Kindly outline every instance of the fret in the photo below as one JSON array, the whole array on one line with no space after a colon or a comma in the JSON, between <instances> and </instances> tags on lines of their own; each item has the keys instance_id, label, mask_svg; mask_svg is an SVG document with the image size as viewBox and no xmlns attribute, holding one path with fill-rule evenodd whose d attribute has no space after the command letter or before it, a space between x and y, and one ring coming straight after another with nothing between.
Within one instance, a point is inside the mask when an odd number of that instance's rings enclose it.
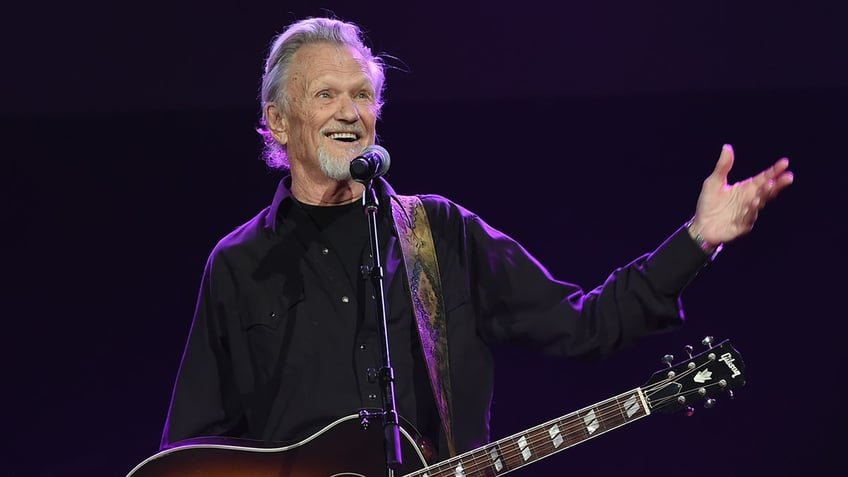
<instances>
[{"instance_id":1,"label":"fret","mask_svg":"<svg viewBox=\"0 0 848 477\"><path fill-rule=\"evenodd\" d=\"M576 414L572 414L563 418L563 428L567 430L565 434L566 438L570 445L576 444L584 440L589 438L589 434L585 427L581 418Z\"/></svg>"},{"instance_id":2,"label":"fret","mask_svg":"<svg viewBox=\"0 0 848 477\"><path fill-rule=\"evenodd\" d=\"M564 444L565 440L558 423L555 423L547 429L548 435L550 439L550 442L554 449L558 449Z\"/></svg>"},{"instance_id":3,"label":"fret","mask_svg":"<svg viewBox=\"0 0 848 477\"><path fill-rule=\"evenodd\" d=\"M509 471L499 453L498 447L494 444L490 445L461 456L455 457L451 459L429 467L423 470L422 474L411 474L411 476L420 477L494 477ZM491 457L494 453L500 460L498 467L501 470L496 470L495 465L495 461Z\"/></svg>"},{"instance_id":4,"label":"fret","mask_svg":"<svg viewBox=\"0 0 848 477\"><path fill-rule=\"evenodd\" d=\"M639 401L635 393L628 397L622 404L622 408L623 416L626 420L630 418L638 412L641 407Z\"/></svg>"},{"instance_id":5,"label":"fret","mask_svg":"<svg viewBox=\"0 0 848 477\"><path fill-rule=\"evenodd\" d=\"M494 471L494 475L496 475L507 472L510 470L506 461L503 456L498 442L496 442L486 448L492 470Z\"/></svg>"},{"instance_id":6,"label":"fret","mask_svg":"<svg viewBox=\"0 0 848 477\"><path fill-rule=\"evenodd\" d=\"M521 439L526 439L525 434L514 436L503 441L498 441L503 443L501 448L503 457L507 467L510 470L518 468L524 465L525 461L522 455L521 445L520 443Z\"/></svg>"},{"instance_id":7,"label":"fret","mask_svg":"<svg viewBox=\"0 0 848 477\"><path fill-rule=\"evenodd\" d=\"M569 427L568 423L561 420L555 420L528 430L525 432L497 442L501 461L505 463L505 469L496 471L499 474L511 471L571 446L566 431Z\"/></svg>"},{"instance_id":8,"label":"fret","mask_svg":"<svg viewBox=\"0 0 848 477\"><path fill-rule=\"evenodd\" d=\"M523 461L526 462L530 460L532 456L532 452L526 434L518 439L517 444L519 451L519 453Z\"/></svg>"},{"instance_id":9,"label":"fret","mask_svg":"<svg viewBox=\"0 0 848 477\"><path fill-rule=\"evenodd\" d=\"M432 477L467 477L467 469L469 466L467 462L470 456L467 456L462 459L455 458L445 462L432 470Z\"/></svg>"},{"instance_id":10,"label":"fret","mask_svg":"<svg viewBox=\"0 0 848 477\"><path fill-rule=\"evenodd\" d=\"M603 426L603 421L599 421L599 420L594 408L588 411L588 412L581 416L583 424L587 433L590 437L596 432Z\"/></svg>"},{"instance_id":11,"label":"fret","mask_svg":"<svg viewBox=\"0 0 848 477\"><path fill-rule=\"evenodd\" d=\"M635 390L632 392L623 394L615 398L616 403L619 411L620 419L617 419L613 427L617 427L625 424L633 420L646 416L648 412L644 405L645 404L641 397L639 390Z\"/></svg>"},{"instance_id":12,"label":"fret","mask_svg":"<svg viewBox=\"0 0 848 477\"><path fill-rule=\"evenodd\" d=\"M531 444L532 459L527 460L527 463L543 458L555 452L564 445L565 439L557 422L551 422L532 429L528 434L528 439Z\"/></svg>"}]
</instances>

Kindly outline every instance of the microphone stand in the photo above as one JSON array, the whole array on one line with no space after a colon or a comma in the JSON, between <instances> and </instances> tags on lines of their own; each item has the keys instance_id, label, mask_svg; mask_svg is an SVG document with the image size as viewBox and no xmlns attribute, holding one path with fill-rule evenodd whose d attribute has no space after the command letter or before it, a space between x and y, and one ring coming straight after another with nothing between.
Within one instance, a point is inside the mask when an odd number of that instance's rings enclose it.
<instances>
[{"instance_id":1,"label":"microphone stand","mask_svg":"<svg viewBox=\"0 0 848 477\"><path fill-rule=\"evenodd\" d=\"M384 276L381 262L378 237L377 216L379 206L376 194L373 188L373 178L366 181L360 181L365 187L362 197L362 206L368 218L371 265L361 267L363 278L370 279L375 292L376 308L376 316L382 344L381 353L383 362L378 374L382 392L383 414L382 412L385 443L387 477L393 477L395 470L400 469L402 462L402 456L400 434L400 428L396 405L394 386L394 373L390 359L388 331L386 312L386 300L383 280Z\"/></svg>"}]
</instances>

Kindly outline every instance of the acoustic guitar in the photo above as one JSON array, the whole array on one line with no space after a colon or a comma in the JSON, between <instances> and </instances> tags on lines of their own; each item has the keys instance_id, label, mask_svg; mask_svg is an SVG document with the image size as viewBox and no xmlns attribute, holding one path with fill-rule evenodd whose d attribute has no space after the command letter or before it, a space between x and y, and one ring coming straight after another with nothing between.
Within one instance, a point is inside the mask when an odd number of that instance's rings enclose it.
<instances>
[{"instance_id":1,"label":"acoustic guitar","mask_svg":"<svg viewBox=\"0 0 848 477\"><path fill-rule=\"evenodd\" d=\"M689 359L674 365L670 354L663 357L668 367L654 373L644 385L447 460L429 464L419 438L411 429L401 428L403 466L395 471L396 476L427 477L500 476L654 413L690 409L693 404L703 401L706 407L712 407L717 396L744 384L744 363L728 339L714 346L711 336L702 342L708 349L693 357L688 346ZM129 473L127 477L378 477L386 474L382 424L368 425L369 420L362 414L352 414L337 420L303 441L283 446L241 439L209 437L183 441L144 460Z\"/></svg>"}]
</instances>

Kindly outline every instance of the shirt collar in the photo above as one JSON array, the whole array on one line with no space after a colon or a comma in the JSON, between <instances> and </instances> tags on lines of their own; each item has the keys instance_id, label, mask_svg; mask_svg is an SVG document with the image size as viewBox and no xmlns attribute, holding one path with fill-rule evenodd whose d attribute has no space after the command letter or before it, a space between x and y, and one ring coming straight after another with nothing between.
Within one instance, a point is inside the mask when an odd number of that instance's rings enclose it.
<instances>
[{"instance_id":1,"label":"shirt collar","mask_svg":"<svg viewBox=\"0 0 848 477\"><path fill-rule=\"evenodd\" d=\"M278 221L278 216L280 205L287 199L293 199L291 191L291 176L287 175L280 180L272 202L268 214L265 218L265 228L277 233ZM374 186L377 191L378 198L383 205L390 206L388 198L397 195L393 189L385 179L379 177L374 180Z\"/></svg>"}]
</instances>

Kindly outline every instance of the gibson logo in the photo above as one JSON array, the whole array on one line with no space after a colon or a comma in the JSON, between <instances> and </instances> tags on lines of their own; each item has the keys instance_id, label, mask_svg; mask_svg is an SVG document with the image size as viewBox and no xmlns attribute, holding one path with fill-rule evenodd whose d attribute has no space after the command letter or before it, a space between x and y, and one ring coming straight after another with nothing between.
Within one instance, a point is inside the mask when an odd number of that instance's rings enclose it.
<instances>
[{"instance_id":1,"label":"gibson logo","mask_svg":"<svg viewBox=\"0 0 848 477\"><path fill-rule=\"evenodd\" d=\"M732 374L731 378L734 378L742 373L739 370L733 363L735 361L732 357L731 353L726 353L721 356L719 360L725 363L729 367L733 374Z\"/></svg>"}]
</instances>

